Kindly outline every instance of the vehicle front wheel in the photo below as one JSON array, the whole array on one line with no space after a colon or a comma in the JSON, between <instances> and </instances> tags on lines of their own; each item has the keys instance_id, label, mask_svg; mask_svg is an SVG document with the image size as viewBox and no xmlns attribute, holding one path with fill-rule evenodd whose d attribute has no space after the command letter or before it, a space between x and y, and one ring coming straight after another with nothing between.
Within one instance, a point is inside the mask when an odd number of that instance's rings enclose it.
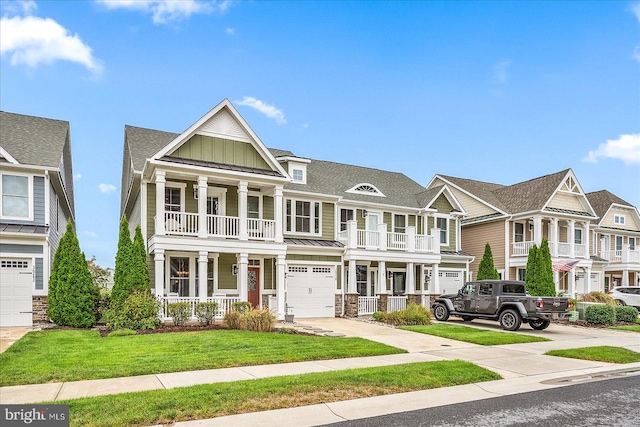
<instances>
[{"instance_id":1,"label":"vehicle front wheel","mask_svg":"<svg viewBox=\"0 0 640 427\"><path fill-rule=\"evenodd\" d=\"M515 331L519 329L522 321L519 314L514 310L508 309L502 312L500 316L499 321L503 329L510 331Z\"/></svg>"},{"instance_id":2,"label":"vehicle front wheel","mask_svg":"<svg viewBox=\"0 0 640 427\"><path fill-rule=\"evenodd\" d=\"M534 320L530 320L529 323L532 329L537 330L543 330L547 328L550 324L550 320L541 319L538 319Z\"/></svg>"},{"instance_id":3,"label":"vehicle front wheel","mask_svg":"<svg viewBox=\"0 0 640 427\"><path fill-rule=\"evenodd\" d=\"M434 316L436 320L441 321L446 321L449 317L449 311L447 307L443 304L439 303L434 308Z\"/></svg>"},{"instance_id":4,"label":"vehicle front wheel","mask_svg":"<svg viewBox=\"0 0 640 427\"><path fill-rule=\"evenodd\" d=\"M625 306L627 304L624 301L620 300L616 300L614 301L618 304L617 305L621 306Z\"/></svg>"},{"instance_id":5,"label":"vehicle front wheel","mask_svg":"<svg viewBox=\"0 0 640 427\"><path fill-rule=\"evenodd\" d=\"M462 316L462 320L465 322L471 322L473 319L473 317L471 316Z\"/></svg>"}]
</instances>

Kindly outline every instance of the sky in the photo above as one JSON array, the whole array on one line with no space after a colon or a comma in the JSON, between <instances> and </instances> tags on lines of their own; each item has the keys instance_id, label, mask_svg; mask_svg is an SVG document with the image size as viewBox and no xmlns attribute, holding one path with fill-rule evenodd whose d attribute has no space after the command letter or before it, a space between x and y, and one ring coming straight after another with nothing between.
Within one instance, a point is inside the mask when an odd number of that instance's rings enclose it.
<instances>
[{"instance_id":1,"label":"sky","mask_svg":"<svg viewBox=\"0 0 640 427\"><path fill-rule=\"evenodd\" d=\"M113 267L117 248L124 125L181 133L225 98L229 99L267 147L290 150L299 156L401 172L425 186L436 173L508 185L572 168L585 193L605 189L640 208L640 2L618 1L559 2L421 1L102 1L0 1L0 108L4 111L63 120L70 122L76 206L76 229L83 252L103 267Z\"/></svg>"}]
</instances>

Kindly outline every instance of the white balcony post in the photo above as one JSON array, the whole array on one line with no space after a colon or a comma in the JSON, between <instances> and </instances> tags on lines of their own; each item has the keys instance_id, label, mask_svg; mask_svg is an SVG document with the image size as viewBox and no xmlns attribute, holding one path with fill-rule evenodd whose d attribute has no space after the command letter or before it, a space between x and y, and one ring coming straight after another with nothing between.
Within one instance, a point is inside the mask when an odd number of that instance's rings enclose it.
<instances>
[{"instance_id":1,"label":"white balcony post","mask_svg":"<svg viewBox=\"0 0 640 427\"><path fill-rule=\"evenodd\" d=\"M590 224L587 220L584 223L584 227L585 243L584 241L585 247L585 252L584 256L586 259L590 259L591 250L590 247Z\"/></svg>"},{"instance_id":2,"label":"white balcony post","mask_svg":"<svg viewBox=\"0 0 640 427\"><path fill-rule=\"evenodd\" d=\"M440 253L440 231L442 231L438 228L432 228L430 233L431 235L433 247L433 252L436 254Z\"/></svg>"},{"instance_id":3,"label":"white balcony post","mask_svg":"<svg viewBox=\"0 0 640 427\"><path fill-rule=\"evenodd\" d=\"M248 212L247 198L248 194L247 181L240 181L238 185L238 206L239 228L239 240L248 240L248 229L247 224Z\"/></svg>"},{"instance_id":4,"label":"white balcony post","mask_svg":"<svg viewBox=\"0 0 640 427\"><path fill-rule=\"evenodd\" d=\"M626 268L625 267L622 271L622 279L621 286L629 286L629 270Z\"/></svg>"},{"instance_id":5,"label":"white balcony post","mask_svg":"<svg viewBox=\"0 0 640 427\"><path fill-rule=\"evenodd\" d=\"M164 297L164 286L165 282L164 277L164 262L165 258L164 254L164 250L156 250L154 254L155 278L154 277L155 289L155 293L156 297Z\"/></svg>"},{"instance_id":6,"label":"white balcony post","mask_svg":"<svg viewBox=\"0 0 640 427\"><path fill-rule=\"evenodd\" d=\"M558 253L558 222L557 218L551 218L550 220L549 233L551 245L551 257L557 257Z\"/></svg>"},{"instance_id":7,"label":"white balcony post","mask_svg":"<svg viewBox=\"0 0 640 427\"><path fill-rule=\"evenodd\" d=\"M386 262L384 261L379 261L378 264L378 285L377 294L386 294L387 291L386 286Z\"/></svg>"},{"instance_id":8,"label":"white balcony post","mask_svg":"<svg viewBox=\"0 0 640 427\"><path fill-rule=\"evenodd\" d=\"M219 254L217 253L212 255L213 257L213 294L215 294L218 292L219 284L218 282L219 278L219 270L218 266L219 258Z\"/></svg>"},{"instance_id":9,"label":"white balcony post","mask_svg":"<svg viewBox=\"0 0 640 427\"><path fill-rule=\"evenodd\" d=\"M207 274L208 256L208 252L204 251L200 251L198 259L198 291L199 301L205 302L207 297Z\"/></svg>"},{"instance_id":10,"label":"white balcony post","mask_svg":"<svg viewBox=\"0 0 640 427\"><path fill-rule=\"evenodd\" d=\"M585 293L590 293L592 289L591 288L592 281L591 280L591 267L586 267L586 274L585 272L586 278L585 289Z\"/></svg>"},{"instance_id":11,"label":"white balcony post","mask_svg":"<svg viewBox=\"0 0 640 427\"><path fill-rule=\"evenodd\" d=\"M157 171L155 176L156 194L156 212L155 235L165 235L165 183L166 181L165 176L165 172L161 171Z\"/></svg>"},{"instance_id":12,"label":"white balcony post","mask_svg":"<svg viewBox=\"0 0 640 427\"><path fill-rule=\"evenodd\" d=\"M574 298L576 297L575 290L575 268L572 268L568 273L568 291L569 297Z\"/></svg>"},{"instance_id":13,"label":"white balcony post","mask_svg":"<svg viewBox=\"0 0 640 427\"><path fill-rule=\"evenodd\" d=\"M435 263L432 266L431 283L433 284L432 293L435 294L441 294L439 278L439 264Z\"/></svg>"},{"instance_id":14,"label":"white balcony post","mask_svg":"<svg viewBox=\"0 0 640 427\"><path fill-rule=\"evenodd\" d=\"M248 253L241 253L238 255L237 284L237 288L239 292L239 296L241 301L248 301Z\"/></svg>"},{"instance_id":15,"label":"white balcony post","mask_svg":"<svg viewBox=\"0 0 640 427\"><path fill-rule=\"evenodd\" d=\"M386 251L387 249L388 236L387 229L387 224L385 223L378 224L379 242L378 240L379 245L379 249L382 251Z\"/></svg>"},{"instance_id":16,"label":"white balcony post","mask_svg":"<svg viewBox=\"0 0 640 427\"><path fill-rule=\"evenodd\" d=\"M534 216L533 221L534 225L533 232L533 238L534 242L538 247L541 245L542 239L542 217L540 216Z\"/></svg>"},{"instance_id":17,"label":"white balcony post","mask_svg":"<svg viewBox=\"0 0 640 427\"><path fill-rule=\"evenodd\" d=\"M568 235L567 237L569 241L570 252L569 255L570 259L575 257L575 220L568 220Z\"/></svg>"},{"instance_id":18,"label":"white balcony post","mask_svg":"<svg viewBox=\"0 0 640 427\"><path fill-rule=\"evenodd\" d=\"M347 293L355 293L357 292L356 281L356 261L353 259L348 261L348 282Z\"/></svg>"},{"instance_id":19,"label":"white balcony post","mask_svg":"<svg viewBox=\"0 0 640 427\"><path fill-rule=\"evenodd\" d=\"M629 257L630 245L627 243L626 243L622 245L621 252L621 261L622 263L626 263L629 261ZM622 285L625 286L629 286L627 285Z\"/></svg>"},{"instance_id":20,"label":"white balcony post","mask_svg":"<svg viewBox=\"0 0 640 427\"><path fill-rule=\"evenodd\" d=\"M607 251L610 249L606 247L605 248L605 243L606 239L603 237L601 238L600 239L600 257L607 260L608 261L610 261L610 257L606 256L605 251L606 250Z\"/></svg>"},{"instance_id":21,"label":"white balcony post","mask_svg":"<svg viewBox=\"0 0 640 427\"><path fill-rule=\"evenodd\" d=\"M278 255L276 262L276 284L277 306L277 312L278 320L283 320L286 313L285 292L285 255Z\"/></svg>"},{"instance_id":22,"label":"white balcony post","mask_svg":"<svg viewBox=\"0 0 640 427\"><path fill-rule=\"evenodd\" d=\"M407 235L406 236L407 240L406 245L406 250L409 252L415 252L416 248L416 231L415 227L411 226L410 226L406 228Z\"/></svg>"},{"instance_id":23,"label":"white balcony post","mask_svg":"<svg viewBox=\"0 0 640 427\"><path fill-rule=\"evenodd\" d=\"M347 223L347 240L348 238L347 247L349 249L353 249L357 248L357 221L355 220L348 220Z\"/></svg>"},{"instance_id":24,"label":"white balcony post","mask_svg":"<svg viewBox=\"0 0 640 427\"><path fill-rule=\"evenodd\" d=\"M274 194L274 209L275 231L275 241L279 243L283 242L283 220L284 222L283 213L283 190L282 186L276 186Z\"/></svg>"},{"instance_id":25,"label":"white balcony post","mask_svg":"<svg viewBox=\"0 0 640 427\"><path fill-rule=\"evenodd\" d=\"M206 238L208 234L207 219L207 176L198 176L198 188L197 186L198 193L198 237L202 238Z\"/></svg>"},{"instance_id":26,"label":"white balcony post","mask_svg":"<svg viewBox=\"0 0 640 427\"><path fill-rule=\"evenodd\" d=\"M414 263L409 261L406 265L406 290L405 294L409 295L410 294L415 294L415 270Z\"/></svg>"}]
</instances>

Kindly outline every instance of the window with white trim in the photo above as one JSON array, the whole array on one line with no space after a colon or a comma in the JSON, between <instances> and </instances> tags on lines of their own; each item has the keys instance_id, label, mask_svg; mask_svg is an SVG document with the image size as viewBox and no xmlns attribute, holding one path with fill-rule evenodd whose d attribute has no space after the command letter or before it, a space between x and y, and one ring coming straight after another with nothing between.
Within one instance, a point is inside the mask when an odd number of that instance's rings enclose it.
<instances>
[{"instance_id":1,"label":"window with white trim","mask_svg":"<svg viewBox=\"0 0 640 427\"><path fill-rule=\"evenodd\" d=\"M621 251L622 249L623 241L623 237L621 236L615 236L615 250L617 251Z\"/></svg>"},{"instance_id":2,"label":"window with white trim","mask_svg":"<svg viewBox=\"0 0 640 427\"><path fill-rule=\"evenodd\" d=\"M583 242L583 230L581 229L574 229L574 243L577 244L582 244Z\"/></svg>"},{"instance_id":3,"label":"window with white trim","mask_svg":"<svg viewBox=\"0 0 640 427\"><path fill-rule=\"evenodd\" d=\"M625 216L623 215L615 214L614 217L614 223L618 225L624 225L625 223Z\"/></svg>"},{"instance_id":4,"label":"window with white trim","mask_svg":"<svg viewBox=\"0 0 640 427\"><path fill-rule=\"evenodd\" d=\"M436 226L440 231L440 244L443 245L448 245L448 218L444 217L437 217L436 220Z\"/></svg>"},{"instance_id":5,"label":"window with white trim","mask_svg":"<svg viewBox=\"0 0 640 427\"><path fill-rule=\"evenodd\" d=\"M304 180L304 173L302 169L293 169L292 171L292 175L293 181L299 182L303 182Z\"/></svg>"},{"instance_id":6,"label":"window with white trim","mask_svg":"<svg viewBox=\"0 0 640 427\"><path fill-rule=\"evenodd\" d=\"M319 235L321 233L320 226L320 211L321 211L319 202L314 202L290 199L286 199L286 231L293 233L303 233Z\"/></svg>"},{"instance_id":7,"label":"window with white trim","mask_svg":"<svg viewBox=\"0 0 640 427\"><path fill-rule=\"evenodd\" d=\"M524 229L524 223L514 223L514 242L524 242L524 238L525 234Z\"/></svg>"},{"instance_id":8,"label":"window with white trim","mask_svg":"<svg viewBox=\"0 0 640 427\"><path fill-rule=\"evenodd\" d=\"M631 250L635 250L636 246L636 238L634 237L630 237L628 238L629 248Z\"/></svg>"},{"instance_id":9,"label":"window with white trim","mask_svg":"<svg viewBox=\"0 0 640 427\"><path fill-rule=\"evenodd\" d=\"M181 193L182 189L178 187L165 187L165 211L170 212L179 212L182 210L181 197Z\"/></svg>"},{"instance_id":10,"label":"window with white trim","mask_svg":"<svg viewBox=\"0 0 640 427\"><path fill-rule=\"evenodd\" d=\"M25 175L13 175L1 174L2 182L0 187L1 191L1 216L4 218L11 218L16 219L29 220L33 218L33 207L30 199L32 184L32 177Z\"/></svg>"},{"instance_id":11,"label":"window with white trim","mask_svg":"<svg viewBox=\"0 0 640 427\"><path fill-rule=\"evenodd\" d=\"M406 226L407 220L406 215L396 214L394 214L393 219L393 232L398 233L402 233L403 235L406 231Z\"/></svg>"},{"instance_id":12,"label":"window with white trim","mask_svg":"<svg viewBox=\"0 0 640 427\"><path fill-rule=\"evenodd\" d=\"M348 192L346 193L362 194L381 197L386 197L377 187L372 184L368 183L360 183L349 189L344 192Z\"/></svg>"},{"instance_id":13,"label":"window with white trim","mask_svg":"<svg viewBox=\"0 0 640 427\"><path fill-rule=\"evenodd\" d=\"M347 222L354 219L354 210L352 209L346 209L342 208L341 210L340 208L340 231L345 231L347 228Z\"/></svg>"},{"instance_id":14,"label":"window with white trim","mask_svg":"<svg viewBox=\"0 0 640 427\"><path fill-rule=\"evenodd\" d=\"M261 197L257 196L248 195L247 198L247 217L250 218L260 218L260 198Z\"/></svg>"}]
</instances>

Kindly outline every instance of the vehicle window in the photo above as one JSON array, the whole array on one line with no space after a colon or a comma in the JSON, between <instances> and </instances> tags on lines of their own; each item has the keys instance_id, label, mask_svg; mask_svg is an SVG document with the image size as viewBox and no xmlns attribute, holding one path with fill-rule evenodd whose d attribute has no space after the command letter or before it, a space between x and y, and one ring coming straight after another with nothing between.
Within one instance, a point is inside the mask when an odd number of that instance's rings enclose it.
<instances>
[{"instance_id":1,"label":"vehicle window","mask_svg":"<svg viewBox=\"0 0 640 427\"><path fill-rule=\"evenodd\" d=\"M503 287L503 294L524 294L525 292L525 286L520 284L504 284Z\"/></svg>"},{"instance_id":2,"label":"vehicle window","mask_svg":"<svg viewBox=\"0 0 640 427\"><path fill-rule=\"evenodd\" d=\"M462 294L466 295L473 294L474 294L476 289L476 285L474 284L467 284L463 289Z\"/></svg>"},{"instance_id":3,"label":"vehicle window","mask_svg":"<svg viewBox=\"0 0 640 427\"><path fill-rule=\"evenodd\" d=\"M492 284L486 283L481 283L479 286L479 295L492 295Z\"/></svg>"}]
</instances>

